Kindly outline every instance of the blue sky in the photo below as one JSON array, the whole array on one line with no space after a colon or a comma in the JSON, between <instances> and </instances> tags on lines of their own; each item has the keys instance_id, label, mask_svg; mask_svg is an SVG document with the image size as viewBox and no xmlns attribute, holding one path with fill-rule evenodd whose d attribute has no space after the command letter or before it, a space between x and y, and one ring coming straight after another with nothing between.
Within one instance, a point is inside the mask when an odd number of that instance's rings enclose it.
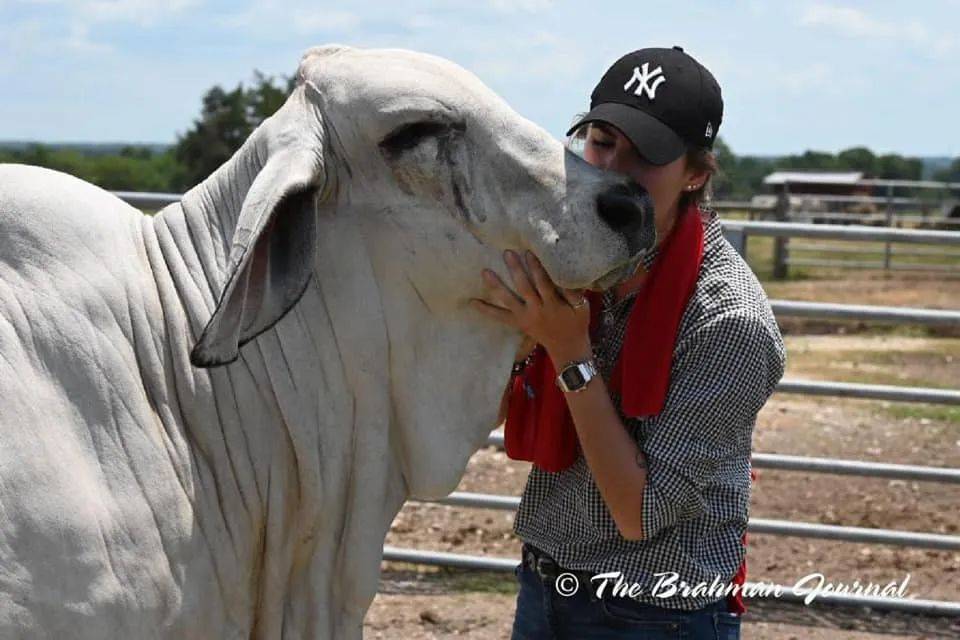
<instances>
[{"instance_id":1,"label":"blue sky","mask_svg":"<svg viewBox=\"0 0 960 640\"><path fill-rule=\"evenodd\" d=\"M521 113L559 138L575 113L586 109L593 86L607 66L625 52L642 47L681 45L714 72L724 92L725 116L719 133L738 154L780 154L812 149L831 151L862 144L879 152L960 156L960 0L793 2L754 1L708 2L513 0L395 0L375 2L156 0L0 0L0 140L172 142L197 117L202 93L215 84L232 87L251 78L254 67L268 74L293 74L300 55L310 45L337 42L366 47L402 47L442 55L473 71Z\"/></svg>"}]
</instances>

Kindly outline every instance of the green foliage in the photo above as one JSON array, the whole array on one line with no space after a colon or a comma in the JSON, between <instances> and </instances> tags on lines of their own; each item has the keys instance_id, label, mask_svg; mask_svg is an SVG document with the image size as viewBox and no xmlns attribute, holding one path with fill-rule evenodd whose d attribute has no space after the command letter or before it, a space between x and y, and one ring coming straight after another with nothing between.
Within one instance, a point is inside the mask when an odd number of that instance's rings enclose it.
<instances>
[{"instance_id":1,"label":"green foliage","mask_svg":"<svg viewBox=\"0 0 960 640\"><path fill-rule=\"evenodd\" d=\"M877 159L871 150L864 147L854 147L842 151L836 155L838 163L846 167L870 174L875 172Z\"/></svg>"},{"instance_id":2,"label":"green foliage","mask_svg":"<svg viewBox=\"0 0 960 640\"><path fill-rule=\"evenodd\" d=\"M148 148L136 147L126 147L117 155L107 155L95 153L85 153L73 148L57 148L40 145L31 145L21 150L0 150L0 162L10 162L40 166L64 172L73 175L109 190L150 191L170 191L172 178L181 170L170 152L156 154Z\"/></svg>"},{"instance_id":3,"label":"green foliage","mask_svg":"<svg viewBox=\"0 0 960 640\"><path fill-rule=\"evenodd\" d=\"M951 182L960 182L960 157L956 157L952 162L949 167L939 171L934 174L934 179L937 180Z\"/></svg>"},{"instance_id":4,"label":"green foliage","mask_svg":"<svg viewBox=\"0 0 960 640\"><path fill-rule=\"evenodd\" d=\"M175 185L178 190L183 190L202 181L232 156L260 123L275 112L284 102L295 85L295 81L292 77L281 80L279 85L274 83L274 79L255 70L253 85L246 89L242 83L229 93L217 85L204 95L201 114L190 130L180 137L174 149L175 158L183 166L183 173L178 177L179 183Z\"/></svg>"}]
</instances>

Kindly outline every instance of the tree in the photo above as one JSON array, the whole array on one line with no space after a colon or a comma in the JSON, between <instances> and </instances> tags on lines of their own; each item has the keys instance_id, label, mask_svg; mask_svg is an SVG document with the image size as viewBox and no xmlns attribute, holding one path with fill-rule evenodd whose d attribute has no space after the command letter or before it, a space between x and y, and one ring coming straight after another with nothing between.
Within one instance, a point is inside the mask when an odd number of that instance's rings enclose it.
<instances>
[{"instance_id":1,"label":"tree","mask_svg":"<svg viewBox=\"0 0 960 640\"><path fill-rule=\"evenodd\" d=\"M934 175L935 180L947 182L960 182L960 157L956 157L948 167L937 171Z\"/></svg>"},{"instance_id":2,"label":"tree","mask_svg":"<svg viewBox=\"0 0 960 640\"><path fill-rule=\"evenodd\" d=\"M275 86L272 79L255 69L254 74L254 85L246 94L252 117L258 124L278 110L296 86L296 77L292 76L279 80L286 86Z\"/></svg>"},{"instance_id":3,"label":"tree","mask_svg":"<svg viewBox=\"0 0 960 640\"><path fill-rule=\"evenodd\" d=\"M274 79L255 70L253 86L246 89L242 83L229 93L219 86L213 87L205 94L200 118L194 122L194 126L179 138L174 150L175 159L184 167L182 173L176 177L178 183L175 188L182 190L201 182L232 156L260 123L279 109L295 85L295 78L280 79L280 85L274 84Z\"/></svg>"},{"instance_id":4,"label":"tree","mask_svg":"<svg viewBox=\"0 0 960 640\"><path fill-rule=\"evenodd\" d=\"M853 147L839 152L837 158L838 164L844 168L861 171L870 176L876 175L877 171L877 159L873 152L864 147Z\"/></svg>"},{"instance_id":5,"label":"tree","mask_svg":"<svg viewBox=\"0 0 960 640\"><path fill-rule=\"evenodd\" d=\"M921 180L923 172L923 164L921 160L917 158L906 158L897 154L888 154L877 157L878 177L888 179Z\"/></svg>"}]
</instances>

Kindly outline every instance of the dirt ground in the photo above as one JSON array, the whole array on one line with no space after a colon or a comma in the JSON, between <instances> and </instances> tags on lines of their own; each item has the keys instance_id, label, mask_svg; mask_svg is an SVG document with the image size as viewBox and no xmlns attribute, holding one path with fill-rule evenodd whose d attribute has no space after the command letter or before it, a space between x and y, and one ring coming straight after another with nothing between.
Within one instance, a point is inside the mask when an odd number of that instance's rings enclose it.
<instances>
[{"instance_id":1,"label":"dirt ground","mask_svg":"<svg viewBox=\"0 0 960 640\"><path fill-rule=\"evenodd\" d=\"M960 468L960 407L814 397L777 393L759 414L754 436L754 452L777 453ZM751 517L958 535L960 528L960 486L759 469L751 500ZM515 608L516 588L514 575L450 570L385 562L380 591L365 622L365 638L508 638ZM887 330L848 325L843 333L824 334L819 323L784 325L788 354L787 377L950 388L960 387L960 338L931 335L931 331L905 328ZM748 548L748 580L790 584L815 571L831 582L900 582L909 574L908 597L960 601L960 553L750 534ZM764 639L859 640L960 637L960 625L947 620L876 614L860 610L749 601L742 637ZM394 520L386 545L518 559L519 543L512 531L513 512L449 507L435 504L408 503ZM862 272L842 275L843 284L829 279L777 282L766 287L772 298L960 309L960 277L888 276ZM517 496L521 493L530 464L509 460L504 453L489 446L474 455L458 490Z\"/></svg>"}]
</instances>

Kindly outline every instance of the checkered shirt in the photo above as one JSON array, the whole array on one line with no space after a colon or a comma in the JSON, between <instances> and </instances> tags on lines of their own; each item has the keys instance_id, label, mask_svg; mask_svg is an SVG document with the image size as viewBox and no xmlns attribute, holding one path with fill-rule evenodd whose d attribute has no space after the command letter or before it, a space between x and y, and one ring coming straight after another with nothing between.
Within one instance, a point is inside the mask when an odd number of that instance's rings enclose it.
<instances>
[{"instance_id":1,"label":"checkered shirt","mask_svg":"<svg viewBox=\"0 0 960 640\"><path fill-rule=\"evenodd\" d=\"M562 568L594 573L621 572L624 582L642 587L635 600L671 609L697 609L725 597L719 593L663 597L668 591L663 584L655 597L652 592L660 574L673 574L692 587L699 583L728 585L746 555L742 540L748 522L752 436L757 414L785 372L785 346L765 293L751 269L723 236L716 211L701 211L705 227L703 263L693 293L682 316L674 349L670 383L664 407L658 415L627 419L621 410L619 393L611 393L619 415L646 457L649 475L641 499L643 540L629 540L621 536L581 453L572 466L556 474L532 465L514 522L514 531L520 538L552 556ZM612 290L603 293L603 311L593 350L603 378L607 384L623 340L634 295L615 303ZM644 258L648 270L657 256L656 248Z\"/></svg>"}]
</instances>

